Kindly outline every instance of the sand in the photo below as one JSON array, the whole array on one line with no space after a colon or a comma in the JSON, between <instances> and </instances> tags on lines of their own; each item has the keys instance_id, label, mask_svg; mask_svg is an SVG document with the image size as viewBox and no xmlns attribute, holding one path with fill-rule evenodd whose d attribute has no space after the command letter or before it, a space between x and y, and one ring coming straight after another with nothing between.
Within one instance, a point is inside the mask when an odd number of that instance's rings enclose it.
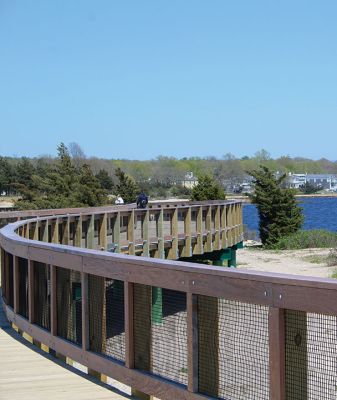
<instances>
[{"instance_id":1,"label":"sand","mask_svg":"<svg viewBox=\"0 0 337 400\"><path fill-rule=\"evenodd\" d=\"M331 267L327 266L326 257L329 255L330 249L318 249L288 250L277 251L269 250L264 250L255 246L251 246L237 251L237 266L239 269L254 270L268 272L273 272L300 275L312 276L328 278L337 270L337 266Z\"/></svg>"}]
</instances>

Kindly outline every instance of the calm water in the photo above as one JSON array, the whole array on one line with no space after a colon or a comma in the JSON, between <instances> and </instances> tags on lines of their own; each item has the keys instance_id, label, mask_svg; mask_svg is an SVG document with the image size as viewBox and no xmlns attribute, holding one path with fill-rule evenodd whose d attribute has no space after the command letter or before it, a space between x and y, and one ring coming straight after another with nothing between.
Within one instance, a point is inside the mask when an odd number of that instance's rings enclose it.
<instances>
[{"instance_id":1,"label":"calm water","mask_svg":"<svg viewBox=\"0 0 337 400\"><path fill-rule=\"evenodd\" d=\"M323 229L337 232L337 198L299 198L299 203L303 210L304 216L304 222L303 229L307 230L314 229ZM243 211L243 221L249 230L258 232L258 213L255 205L249 204L244 204Z\"/></svg>"}]
</instances>

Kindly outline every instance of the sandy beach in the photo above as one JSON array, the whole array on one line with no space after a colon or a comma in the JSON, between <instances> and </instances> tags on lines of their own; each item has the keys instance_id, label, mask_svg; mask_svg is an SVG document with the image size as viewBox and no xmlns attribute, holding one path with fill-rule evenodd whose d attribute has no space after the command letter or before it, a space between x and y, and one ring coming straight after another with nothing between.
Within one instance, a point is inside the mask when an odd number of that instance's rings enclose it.
<instances>
[{"instance_id":1,"label":"sandy beach","mask_svg":"<svg viewBox=\"0 0 337 400\"><path fill-rule=\"evenodd\" d=\"M337 266L327 267L326 258L329 255L330 249L320 249L288 250L277 251L271 250L263 250L259 247L251 246L237 251L237 267L240 269L255 270L269 272L273 272L300 275L314 276L328 278L337 270Z\"/></svg>"}]
</instances>

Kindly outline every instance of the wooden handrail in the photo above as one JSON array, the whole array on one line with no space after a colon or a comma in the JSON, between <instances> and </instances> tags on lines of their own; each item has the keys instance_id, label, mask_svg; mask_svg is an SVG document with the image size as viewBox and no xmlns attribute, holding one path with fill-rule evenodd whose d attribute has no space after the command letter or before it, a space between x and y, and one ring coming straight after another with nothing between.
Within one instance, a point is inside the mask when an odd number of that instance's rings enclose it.
<instances>
[{"instance_id":1,"label":"wooden handrail","mask_svg":"<svg viewBox=\"0 0 337 400\"><path fill-rule=\"evenodd\" d=\"M198 319L197 304L199 296L203 296L265 306L269 311L269 337L270 349L269 374L271 400L285 400L285 340L284 335L285 323L285 310L294 310L304 313L316 313L337 316L337 282L332 279L327 279L252 271L235 270L209 265L204 265L163 258L157 237L156 258L134 256L134 208L112 208L114 209L87 210L75 213L60 214L15 222L0 229L0 238L2 277L4 276L5 253L14 256L14 282L18 282L19 269L18 258L28 260L28 283L32 284L34 263L38 262L51 267L51 330L47 331L34 323L32 286L29 294L29 319L18 314L18 284L14 283L14 306L4 304L8 319L35 339L70 358L143 392L164 399L204 399L212 397L199 393L198 382L198 362L205 362L198 359ZM186 388L135 368L133 362L134 349L133 334L133 296L134 284L183 292L187 295L188 383ZM87 298L88 294L88 276L107 278L124 282L126 352L125 365L90 351L88 343L89 338ZM223 242L233 246L242 239L242 220L237 203L216 202L211 204L184 204L173 209L170 217L174 221L171 234L167 240L170 255L180 251L185 257L184 246L191 241L191 209L198 211L195 219L202 218L202 210L206 213L205 229L199 230L195 221L197 231L194 240L196 251L206 248L208 252ZM98 244L106 247L107 223L107 219L115 218L125 212L131 222L128 226L130 243L128 254L112 253L106 251L70 246L70 237L66 236L67 244L60 244L58 237L51 243L30 239L37 238L37 223L45 231L48 226L54 227L55 220L59 224L74 222L78 219L95 221L96 215L100 223L96 229ZM80 273L82 285L82 348L57 335L56 306L56 271L59 267ZM187 212L183 222L184 232L178 251L177 232L178 216L175 210ZM162 207L148 210L137 210L145 224L150 213L154 211L163 215ZM226 206L231 206L229 213L233 212L233 226L224 226L228 221L224 212ZM145 235L146 239L141 241L147 255L149 237ZM219 232L233 232L229 238L218 237ZM80 244L73 229L73 242ZM211 206L219 207L211 212ZM114 228L109 226L111 235Z\"/></svg>"}]
</instances>

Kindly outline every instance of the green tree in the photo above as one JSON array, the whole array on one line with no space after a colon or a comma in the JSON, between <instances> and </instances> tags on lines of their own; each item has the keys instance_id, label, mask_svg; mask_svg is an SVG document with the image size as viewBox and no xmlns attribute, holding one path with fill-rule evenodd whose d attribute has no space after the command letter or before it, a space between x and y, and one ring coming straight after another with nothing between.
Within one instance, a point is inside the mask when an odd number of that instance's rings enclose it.
<instances>
[{"instance_id":1,"label":"green tree","mask_svg":"<svg viewBox=\"0 0 337 400\"><path fill-rule=\"evenodd\" d=\"M17 178L16 183L28 189L33 189L34 185L33 180L33 176L35 173L35 169L32 163L28 158L24 157L23 157L17 166Z\"/></svg>"},{"instance_id":2,"label":"green tree","mask_svg":"<svg viewBox=\"0 0 337 400\"><path fill-rule=\"evenodd\" d=\"M74 186L74 195L73 193L74 204L83 206L87 206L91 207L98 206L102 205L107 202L106 192L101 186L99 181L93 174L88 164L83 164L80 170L78 180Z\"/></svg>"},{"instance_id":3,"label":"green tree","mask_svg":"<svg viewBox=\"0 0 337 400\"><path fill-rule=\"evenodd\" d=\"M114 186L112 178L109 176L108 172L104 169L100 169L98 173L95 175L98 180L99 181L102 188L108 191L110 191L112 190Z\"/></svg>"},{"instance_id":4,"label":"green tree","mask_svg":"<svg viewBox=\"0 0 337 400\"><path fill-rule=\"evenodd\" d=\"M115 170L115 174L118 179L118 182L116 186L116 189L118 193L123 199L125 203L131 203L136 201L137 196L139 192L139 189L134 180L123 171L122 171L120 167Z\"/></svg>"},{"instance_id":5,"label":"green tree","mask_svg":"<svg viewBox=\"0 0 337 400\"><path fill-rule=\"evenodd\" d=\"M198 178L198 184L193 187L191 195L191 200L201 201L208 200L221 200L225 199L225 193L223 189L220 185L212 176L208 175L199 175Z\"/></svg>"},{"instance_id":6,"label":"green tree","mask_svg":"<svg viewBox=\"0 0 337 400\"><path fill-rule=\"evenodd\" d=\"M305 184L301 185L299 188L300 191L305 194L312 194L316 193L321 190L322 190L322 186L316 186L312 184L309 182L305 182Z\"/></svg>"},{"instance_id":7,"label":"green tree","mask_svg":"<svg viewBox=\"0 0 337 400\"><path fill-rule=\"evenodd\" d=\"M10 192L15 178L14 177L14 171L12 167L6 158L2 157L0 157L0 195L3 191L4 192L8 195Z\"/></svg>"},{"instance_id":8,"label":"green tree","mask_svg":"<svg viewBox=\"0 0 337 400\"><path fill-rule=\"evenodd\" d=\"M276 178L273 172L264 166L260 166L260 168L249 172L254 179L255 191L251 197L252 202L256 204L260 218L259 225L260 236L262 243L268 247L278 242L279 239L299 230L303 223L302 209L298 206L292 189L286 189L282 188L282 183L286 177L286 174Z\"/></svg>"},{"instance_id":9,"label":"green tree","mask_svg":"<svg viewBox=\"0 0 337 400\"><path fill-rule=\"evenodd\" d=\"M62 142L58 147L58 158L53 168L40 165L41 169L44 173L35 175L31 171L30 164L25 160L22 161L22 167L18 168L20 175L19 182L22 198L16 202L17 208L22 209L57 208L91 206L98 206L107 203L106 191L102 188L98 179L93 174L88 164L84 164L78 168L75 168L66 146ZM26 166L26 172L24 172L24 166Z\"/></svg>"}]
</instances>

